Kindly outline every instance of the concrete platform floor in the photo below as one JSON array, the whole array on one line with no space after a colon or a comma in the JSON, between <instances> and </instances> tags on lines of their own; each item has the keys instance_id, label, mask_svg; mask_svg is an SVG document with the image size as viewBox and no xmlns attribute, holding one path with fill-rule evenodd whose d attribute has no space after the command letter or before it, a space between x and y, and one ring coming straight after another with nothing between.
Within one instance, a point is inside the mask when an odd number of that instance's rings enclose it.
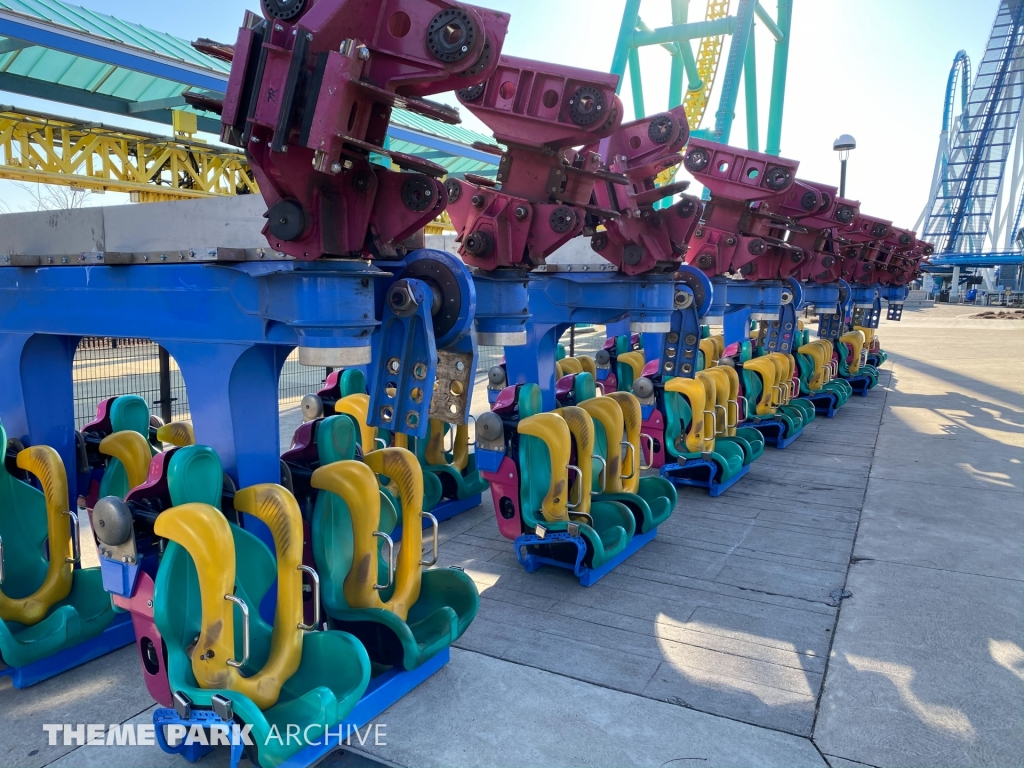
<instances>
[{"instance_id":1,"label":"concrete platform floor","mask_svg":"<svg viewBox=\"0 0 1024 768\"><path fill-rule=\"evenodd\" d=\"M509 543L497 535L490 503L442 525L442 564L463 566L481 589L481 612L441 672L381 716L388 744L330 756L329 765L472 766L656 766L693 764L744 766L1020 766L1024 759L1024 322L966 319L972 308L942 306L905 314L902 324L883 321L879 334L890 355L879 386L866 398L853 398L834 420L817 419L787 451L769 450L745 478L718 500L691 488L682 490L676 512L653 542L594 587L584 588L557 569L528 575L518 566ZM133 649L126 649L24 692L0 678L0 766L167 766L184 764L154 748L47 746L42 722L145 722L151 713ZM227 754L214 752L201 765L227 765ZM282 415L286 441L297 415ZM843 587L853 595L836 603Z\"/></svg>"}]
</instances>

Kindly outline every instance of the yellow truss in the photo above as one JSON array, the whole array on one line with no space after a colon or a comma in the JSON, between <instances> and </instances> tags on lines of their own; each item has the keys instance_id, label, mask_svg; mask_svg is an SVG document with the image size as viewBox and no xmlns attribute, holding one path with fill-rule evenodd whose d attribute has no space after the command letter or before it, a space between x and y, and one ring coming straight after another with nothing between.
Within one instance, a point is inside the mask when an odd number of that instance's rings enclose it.
<instances>
[{"instance_id":1,"label":"yellow truss","mask_svg":"<svg viewBox=\"0 0 1024 768\"><path fill-rule=\"evenodd\" d=\"M702 38L696 58L697 69L702 82L702 87L694 91L688 90L684 98L684 106L690 129L695 130L699 128L707 108L713 89L722 50L723 36ZM726 17L729 12L730 0L708 0L705 19L709 21ZM678 170L677 165L663 171L656 179L656 183L661 186L671 183L674 179Z\"/></svg>"},{"instance_id":2,"label":"yellow truss","mask_svg":"<svg viewBox=\"0 0 1024 768\"><path fill-rule=\"evenodd\" d=\"M0 111L0 178L28 182L70 186L92 190L130 193L135 202L153 202L260 192L242 153L182 139L173 139L68 120L38 113Z\"/></svg>"},{"instance_id":3,"label":"yellow truss","mask_svg":"<svg viewBox=\"0 0 1024 768\"><path fill-rule=\"evenodd\" d=\"M703 84L702 89L687 92L684 99L685 110L691 130L699 128L711 96L723 45L723 36L702 38L696 58L698 72ZM708 0L705 20L710 21L728 17L730 0Z\"/></svg>"}]
</instances>

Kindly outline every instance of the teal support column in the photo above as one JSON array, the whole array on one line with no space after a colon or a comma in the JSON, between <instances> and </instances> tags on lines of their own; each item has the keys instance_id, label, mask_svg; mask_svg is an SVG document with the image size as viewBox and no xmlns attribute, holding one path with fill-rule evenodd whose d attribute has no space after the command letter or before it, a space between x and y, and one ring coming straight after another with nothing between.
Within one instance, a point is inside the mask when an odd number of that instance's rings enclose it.
<instances>
[{"instance_id":1,"label":"teal support column","mask_svg":"<svg viewBox=\"0 0 1024 768\"><path fill-rule=\"evenodd\" d=\"M630 50L638 19L641 0L626 0L625 8L611 67L611 73L616 74L620 77L617 93L620 93L625 73Z\"/></svg>"},{"instance_id":2,"label":"teal support column","mask_svg":"<svg viewBox=\"0 0 1024 768\"><path fill-rule=\"evenodd\" d=\"M792 0L778 0L777 26L784 37L782 41L776 43L773 70L770 105L768 122L766 152L771 155L779 156L781 152L781 137L788 65L792 15Z\"/></svg>"},{"instance_id":3,"label":"teal support column","mask_svg":"<svg viewBox=\"0 0 1024 768\"><path fill-rule=\"evenodd\" d=\"M753 151L759 151L758 98L757 87L755 34L751 34L748 44L745 60L744 69L745 104L748 148Z\"/></svg>"},{"instance_id":4,"label":"teal support column","mask_svg":"<svg viewBox=\"0 0 1024 768\"><path fill-rule=\"evenodd\" d=\"M636 32L633 36L633 46L640 47L684 40L689 40L735 33L738 28L737 17L728 16L720 19L695 22L656 29L650 32ZM751 14L753 8L751 3Z\"/></svg>"},{"instance_id":5,"label":"teal support column","mask_svg":"<svg viewBox=\"0 0 1024 768\"><path fill-rule=\"evenodd\" d=\"M646 114L641 71L638 50L630 47L628 55L631 87L634 107L634 119L642 119Z\"/></svg>"},{"instance_id":6,"label":"teal support column","mask_svg":"<svg viewBox=\"0 0 1024 768\"><path fill-rule=\"evenodd\" d=\"M749 42L752 37L756 0L739 0L735 21L735 25L722 84L719 108L716 114L716 123L712 139L720 143L728 144L734 119L740 80Z\"/></svg>"}]
</instances>

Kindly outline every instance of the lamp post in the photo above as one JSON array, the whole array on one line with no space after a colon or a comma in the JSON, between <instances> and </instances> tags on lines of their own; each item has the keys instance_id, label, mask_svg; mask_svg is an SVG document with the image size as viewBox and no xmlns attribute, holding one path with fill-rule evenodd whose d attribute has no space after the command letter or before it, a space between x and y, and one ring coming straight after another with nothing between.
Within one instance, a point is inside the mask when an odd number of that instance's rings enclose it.
<instances>
[{"instance_id":1,"label":"lamp post","mask_svg":"<svg viewBox=\"0 0 1024 768\"><path fill-rule=\"evenodd\" d=\"M856 148L856 141L852 135L844 134L834 141L833 149L840 154L841 168L840 196L845 198L846 194L847 162L850 152Z\"/></svg>"}]
</instances>

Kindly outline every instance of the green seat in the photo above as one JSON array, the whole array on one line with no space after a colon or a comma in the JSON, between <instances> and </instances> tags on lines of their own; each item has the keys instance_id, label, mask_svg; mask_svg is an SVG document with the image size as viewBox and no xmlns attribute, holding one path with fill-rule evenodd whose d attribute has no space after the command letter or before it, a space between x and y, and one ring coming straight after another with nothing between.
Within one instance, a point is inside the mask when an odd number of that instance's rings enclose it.
<instances>
[{"instance_id":1,"label":"green seat","mask_svg":"<svg viewBox=\"0 0 1024 768\"><path fill-rule=\"evenodd\" d=\"M568 497L561 500L559 511L566 510L562 520L551 520L543 514L544 503L554 481L553 463L551 449L558 438L555 434L548 437L552 447L541 437L520 433L518 463L520 478L520 509L524 530L532 534L540 525L552 532L566 532L572 515L568 510ZM579 533L586 543L585 565L597 569L622 552L630 542L636 530L636 521L631 511L624 505L611 500L602 500L586 495L587 488L569 489L569 495L577 494L585 509L588 502L592 525L582 520L571 521L579 525ZM526 384L519 388L518 403L520 423L542 414L541 393L537 384ZM592 422L590 439L584 437L587 427L573 416L574 412L566 408L562 417L569 431L562 435L575 444L578 452L587 452L586 443L592 441ZM569 444L559 446L566 455L570 453ZM581 482L580 478L574 478L577 485ZM579 458L581 471L583 458Z\"/></svg>"},{"instance_id":2,"label":"green seat","mask_svg":"<svg viewBox=\"0 0 1024 768\"><path fill-rule=\"evenodd\" d=\"M422 441L409 435L408 446L417 456L424 470L424 511L432 511L442 499L462 500L481 494L489 488L489 484L482 477L477 469L475 453L468 452L468 426L459 426L456 431L454 451L445 450L444 443L453 426L436 420L430 420L428 437Z\"/></svg>"},{"instance_id":3,"label":"green seat","mask_svg":"<svg viewBox=\"0 0 1024 768\"><path fill-rule=\"evenodd\" d=\"M668 454L678 459L688 460L709 459L715 463L719 470L718 482L726 483L747 464L748 450L751 456L757 451L758 440L746 438L747 428L743 428L744 438L748 444L746 448L738 441L715 438L715 451L708 453L687 450L685 435L693 423L693 413L689 403L681 393L666 391L664 395L665 415L665 447ZM762 436L759 442L761 454L764 449L764 440ZM737 428L737 437L741 431Z\"/></svg>"},{"instance_id":4,"label":"green seat","mask_svg":"<svg viewBox=\"0 0 1024 768\"><path fill-rule=\"evenodd\" d=\"M70 524L66 517L62 536L69 536L62 546L50 545L49 514L59 515L68 505L67 485L63 466L55 453L45 458L50 449L35 448L20 452L18 466L52 476L40 478L45 493L9 474L4 462L0 462L0 537L3 543L5 576L0 592L7 600L0 601L0 658L9 666L22 667L71 648L102 633L116 616L109 595L104 589L99 568L71 569L71 563L59 578L63 585L47 587L50 564L48 552L52 547L54 556L63 558L70 554ZM6 603L22 601L30 597L43 602L31 611L42 618L32 621ZM0 445L7 445L7 434L0 425ZM55 600L47 607L47 595ZM38 461L27 461L34 454Z\"/></svg>"},{"instance_id":5,"label":"green seat","mask_svg":"<svg viewBox=\"0 0 1024 768\"><path fill-rule=\"evenodd\" d=\"M150 413L149 406L143 398L135 395L118 396L110 406L110 421L113 434L125 431L135 432L143 436L148 443L150 435ZM111 457L106 465L99 489L98 498L113 496L124 499L132 489L128 479L128 474L121 460ZM155 454L156 450L151 447L151 452Z\"/></svg>"},{"instance_id":6,"label":"green seat","mask_svg":"<svg viewBox=\"0 0 1024 768\"><path fill-rule=\"evenodd\" d=\"M593 489L597 494L594 501L620 503L627 507L635 518L637 531L642 534L650 533L672 515L678 498L677 490L673 484L659 476L640 477L641 469L640 423L641 419L639 402L632 393L618 392L605 397L593 398L577 403L594 416L595 436L594 454L604 460L592 459ZM636 439L629 442L634 446L623 453L622 441L627 431L632 432ZM632 463L632 472L623 478L622 463L624 458ZM618 416L611 410L604 414L605 403L613 404L618 411ZM609 435L609 428L617 431L619 436ZM629 421L625 412L626 407L630 409Z\"/></svg>"},{"instance_id":7,"label":"green seat","mask_svg":"<svg viewBox=\"0 0 1024 768\"><path fill-rule=\"evenodd\" d=\"M743 389L750 411L750 416L754 418L756 405L764 393L763 383L759 374L752 370L744 368L742 372ZM803 425L803 421L801 413L778 408L773 416L786 425L786 436L788 437L799 432Z\"/></svg>"},{"instance_id":8,"label":"green seat","mask_svg":"<svg viewBox=\"0 0 1024 768\"><path fill-rule=\"evenodd\" d=\"M202 619L201 591L195 562L183 546L170 541L163 556L156 579L154 594L155 622L166 645L170 691L185 693L197 707L210 707L214 694L231 699L235 718L252 727L251 735L256 751L254 762L262 768L274 768L306 746L301 739L275 739L274 732L284 735L289 727L299 725L308 740L317 740L326 728L335 728L351 712L367 688L371 667L365 648L351 635L335 631L311 632L302 637L300 666L284 683L275 704L262 710L251 698L235 690L199 687L193 670L190 648L200 634ZM250 657L240 672L247 677L259 672L267 663L274 629L261 618L258 608L278 577L276 562L268 547L252 534L230 524L235 564L235 595L249 605ZM242 659L242 612L235 606L235 659Z\"/></svg>"},{"instance_id":9,"label":"green seat","mask_svg":"<svg viewBox=\"0 0 1024 768\"><path fill-rule=\"evenodd\" d=\"M374 663L380 667L398 666L406 670L415 669L461 637L475 616L479 606L479 594L473 581L462 571L447 569L426 570L422 573L419 598L409 609L406 621L387 609L351 607L345 595L345 581L354 567L355 541L353 527L353 514L362 514L366 510L354 509L337 493L319 490L314 508L312 524L312 548L314 561L321 578L323 608L336 626L352 633L365 645ZM355 450L337 450L354 446L357 434L349 419L340 416L325 419L317 433L322 468L341 461L351 461ZM380 519L377 530L389 534L397 524L399 500L388 489L377 489L380 499ZM389 566L384 556L382 539L377 548L377 572L382 584L388 581ZM393 586L378 592L384 602L389 601L395 592Z\"/></svg>"}]
</instances>

